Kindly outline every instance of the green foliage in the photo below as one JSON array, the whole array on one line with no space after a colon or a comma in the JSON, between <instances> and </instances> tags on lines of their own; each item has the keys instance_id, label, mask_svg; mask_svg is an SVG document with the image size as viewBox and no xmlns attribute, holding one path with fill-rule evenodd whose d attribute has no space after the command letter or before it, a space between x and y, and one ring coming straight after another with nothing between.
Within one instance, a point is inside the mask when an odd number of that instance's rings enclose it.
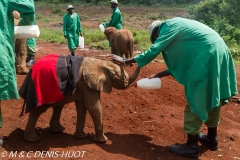
<instances>
[{"instance_id":1,"label":"green foliage","mask_svg":"<svg viewBox=\"0 0 240 160\"><path fill-rule=\"evenodd\" d=\"M236 45L234 47L233 45L230 49L232 56L234 59L235 60L240 61L240 46Z\"/></svg>"},{"instance_id":2,"label":"green foliage","mask_svg":"<svg viewBox=\"0 0 240 160\"><path fill-rule=\"evenodd\" d=\"M188 8L189 13L192 15L192 18L197 20L206 24L212 28L220 34L226 43L229 47L234 58L238 59L240 52L239 48L240 42L240 9L239 4L240 6L240 1L238 0L204 0L199 3L199 4L192 6Z\"/></svg>"},{"instance_id":3,"label":"green foliage","mask_svg":"<svg viewBox=\"0 0 240 160\"><path fill-rule=\"evenodd\" d=\"M148 34L147 30L133 30L134 40L134 47L135 45L134 49L137 50L144 51L151 45L150 38L149 34Z\"/></svg>"}]
</instances>

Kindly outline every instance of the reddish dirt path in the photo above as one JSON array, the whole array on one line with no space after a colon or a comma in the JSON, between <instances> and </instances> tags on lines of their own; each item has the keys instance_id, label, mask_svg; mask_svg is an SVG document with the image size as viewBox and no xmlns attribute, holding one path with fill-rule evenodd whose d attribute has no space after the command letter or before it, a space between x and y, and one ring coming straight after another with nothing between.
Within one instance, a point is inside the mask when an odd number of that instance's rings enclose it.
<instances>
[{"instance_id":1,"label":"reddish dirt path","mask_svg":"<svg viewBox=\"0 0 240 160\"><path fill-rule=\"evenodd\" d=\"M5 139L3 147L0 150L0 159L34 159L51 159L75 159L98 160L133 160L137 159L144 160L180 160L187 159L172 155L168 150L169 145L177 143L184 143L187 138L183 131L183 112L185 104L184 88L171 77L162 78L162 88L155 90L144 90L131 86L127 89L122 91L114 89L109 95L102 93L101 97L103 112L104 131L109 140L104 144L93 143L94 125L88 114L84 131L90 135L85 139L76 139L71 135L75 132L76 118L76 111L73 103L67 104L64 108L61 117L61 123L66 128L63 133L55 134L51 133L49 127L49 121L52 110L50 109L39 118L36 130L37 134L41 137L41 141L37 143L26 143L23 138L24 129L26 125L28 114L19 117L21 111L23 100L15 100L3 101L3 128L0 130ZM215 151L210 151L199 143L201 156L198 158L204 160L217 159L240 160L240 111L238 102L231 101L229 104L223 107L221 115L221 123L218 128L219 150ZM53 44L38 42L37 46L39 49L36 56L36 60L42 56L49 53L67 54L68 50L66 45ZM147 77L159 71L166 69L165 64L160 62L153 62L142 69L138 79ZM80 50L76 54L87 56L92 56L106 53L99 51L90 51L86 49ZM25 75L17 75L18 83L18 88L22 85ZM57 153L49 157L43 154L41 158L39 153L45 151ZM136 66L125 68L129 73L133 71ZM240 82L240 67L237 67L238 82ZM10 153L17 151L18 155L10 157ZM206 134L206 126L203 126L201 130ZM3 153L7 153L7 157L3 158ZM23 155L18 153L24 151ZM73 153L75 157L70 158ZM83 151L86 151L83 156Z\"/></svg>"}]
</instances>

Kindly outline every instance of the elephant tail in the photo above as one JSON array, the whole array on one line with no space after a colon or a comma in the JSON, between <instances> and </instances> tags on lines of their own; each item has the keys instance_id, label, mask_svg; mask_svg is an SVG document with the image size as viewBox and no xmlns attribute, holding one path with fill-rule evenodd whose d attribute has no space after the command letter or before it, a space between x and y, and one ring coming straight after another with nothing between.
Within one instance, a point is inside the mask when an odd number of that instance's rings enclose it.
<instances>
[{"instance_id":1,"label":"elephant tail","mask_svg":"<svg viewBox=\"0 0 240 160\"><path fill-rule=\"evenodd\" d=\"M23 116L26 104L26 101L24 100L21 113L20 116L20 117Z\"/></svg>"}]
</instances>

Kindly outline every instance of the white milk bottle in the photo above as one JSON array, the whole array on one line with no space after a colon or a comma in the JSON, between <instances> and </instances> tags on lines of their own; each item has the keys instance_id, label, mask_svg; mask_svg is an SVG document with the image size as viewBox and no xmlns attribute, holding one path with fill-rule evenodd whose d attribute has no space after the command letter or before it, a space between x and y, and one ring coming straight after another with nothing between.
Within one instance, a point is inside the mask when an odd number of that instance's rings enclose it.
<instances>
[{"instance_id":1,"label":"white milk bottle","mask_svg":"<svg viewBox=\"0 0 240 160\"><path fill-rule=\"evenodd\" d=\"M144 89L157 89L161 88L161 79L159 78L150 78L152 79L146 78L144 78L137 81L137 87Z\"/></svg>"},{"instance_id":2,"label":"white milk bottle","mask_svg":"<svg viewBox=\"0 0 240 160\"><path fill-rule=\"evenodd\" d=\"M102 32L106 31L105 30L105 27L101 24L100 23L99 27Z\"/></svg>"},{"instance_id":3,"label":"white milk bottle","mask_svg":"<svg viewBox=\"0 0 240 160\"><path fill-rule=\"evenodd\" d=\"M84 37L83 36L79 36L79 46L80 48L84 48Z\"/></svg>"},{"instance_id":4,"label":"white milk bottle","mask_svg":"<svg viewBox=\"0 0 240 160\"><path fill-rule=\"evenodd\" d=\"M39 37L40 33L40 31L38 25L29 25L27 26L15 26L14 29L14 37L15 39L28 38L35 38Z\"/></svg>"}]
</instances>

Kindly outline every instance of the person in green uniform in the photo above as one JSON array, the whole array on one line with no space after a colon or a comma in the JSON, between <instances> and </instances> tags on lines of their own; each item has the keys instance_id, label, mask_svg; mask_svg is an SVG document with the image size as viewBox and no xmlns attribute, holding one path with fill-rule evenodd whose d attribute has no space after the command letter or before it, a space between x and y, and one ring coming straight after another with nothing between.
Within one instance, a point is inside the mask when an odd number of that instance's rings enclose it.
<instances>
[{"instance_id":1,"label":"person in green uniform","mask_svg":"<svg viewBox=\"0 0 240 160\"><path fill-rule=\"evenodd\" d=\"M30 67L31 66L34 64L34 58L36 51L36 38L27 38L25 43L26 47L27 56L26 61L26 66ZM22 22L20 21L18 25L21 26L27 25L26 22ZM36 25L36 19L34 16L34 20L33 25Z\"/></svg>"},{"instance_id":2,"label":"person in green uniform","mask_svg":"<svg viewBox=\"0 0 240 160\"><path fill-rule=\"evenodd\" d=\"M123 29L122 28L122 16L120 11L118 7L118 1L116 0L111 0L110 2L112 10L113 10L111 18L109 21L103 23L103 25L105 28L110 27L114 27L119 30ZM112 42L109 41L109 47L113 46L112 45ZM118 55L121 55L119 54L121 53L117 52Z\"/></svg>"},{"instance_id":3,"label":"person in green uniform","mask_svg":"<svg viewBox=\"0 0 240 160\"><path fill-rule=\"evenodd\" d=\"M80 22L80 18L77 13L74 13L73 11L74 7L72 5L68 5L67 8L68 13L65 14L63 18L63 27L64 37L67 38L68 43L68 47L70 51L73 56L75 55L75 52L79 44L79 35L82 36L83 36L82 30Z\"/></svg>"},{"instance_id":4,"label":"person in green uniform","mask_svg":"<svg viewBox=\"0 0 240 160\"><path fill-rule=\"evenodd\" d=\"M168 148L173 154L186 157L197 158L199 155L198 141L206 145L211 150L218 150L217 127L220 120L220 111L222 106L227 103L229 98L237 94L238 95L235 66L230 51L225 43L218 33L206 25L194 20L177 17L163 21L155 21L150 25L149 30L150 38L153 45L149 47L146 51L130 59L124 59L115 55L108 55L112 60L123 64L137 63L138 67L143 67L149 63L162 52L163 57L168 68L167 70L154 74L150 78L162 77L172 75L178 82L184 86L186 99L187 103L184 112L184 130L188 137L186 144L172 145ZM203 122L208 128L208 133L206 134L200 133L200 129Z\"/></svg>"},{"instance_id":5,"label":"person in green uniform","mask_svg":"<svg viewBox=\"0 0 240 160\"><path fill-rule=\"evenodd\" d=\"M1 50L0 59L0 113L0 127L2 127L2 117L1 106L2 108L1 102L2 100L15 99L19 99L18 90L16 80L15 56L14 49L14 20L13 11L15 10L19 12L22 16L22 18L19 23L24 23L28 25L32 25L33 23L35 12L34 1L32 0L1 0L0 7L0 20L1 18L0 28L1 32L0 33L0 52ZM2 146L3 142L2 138L0 138L0 146Z\"/></svg>"},{"instance_id":6,"label":"person in green uniform","mask_svg":"<svg viewBox=\"0 0 240 160\"><path fill-rule=\"evenodd\" d=\"M122 28L122 16L120 11L118 7L118 1L116 0L111 0L110 2L112 10L113 10L111 18L109 21L103 23L103 25L105 28L110 27L115 27L117 29L121 30Z\"/></svg>"},{"instance_id":7,"label":"person in green uniform","mask_svg":"<svg viewBox=\"0 0 240 160\"><path fill-rule=\"evenodd\" d=\"M26 44L27 46L27 53L26 66L30 67L31 66L33 65L35 61L34 62L34 57L36 53L36 38L27 38Z\"/></svg>"}]
</instances>

